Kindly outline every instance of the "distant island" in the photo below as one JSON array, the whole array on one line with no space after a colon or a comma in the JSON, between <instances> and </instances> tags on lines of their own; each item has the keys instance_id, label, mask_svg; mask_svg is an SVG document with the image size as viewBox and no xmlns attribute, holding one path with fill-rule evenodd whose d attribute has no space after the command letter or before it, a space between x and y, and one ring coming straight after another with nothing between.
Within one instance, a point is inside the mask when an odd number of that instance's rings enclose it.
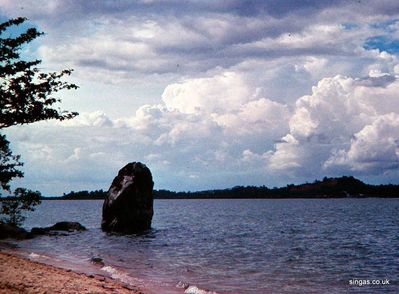
<instances>
[{"instance_id":1,"label":"distant island","mask_svg":"<svg viewBox=\"0 0 399 294\"><path fill-rule=\"evenodd\" d=\"M221 189L192 192L177 192L166 190L153 190L154 199L267 199L290 198L345 198L349 197L358 198L374 197L385 198L395 198L399 197L399 185L388 184L386 185L373 185L367 184L351 176L344 176L337 178L325 178L321 181L317 180L312 183L299 184L299 185L290 184L284 187L276 188L269 188L265 186L238 186L227 189ZM97 190L95 191L82 191L76 192L72 191L60 197L43 197L44 200L95 200L104 199L107 192L103 190Z\"/></svg>"}]
</instances>

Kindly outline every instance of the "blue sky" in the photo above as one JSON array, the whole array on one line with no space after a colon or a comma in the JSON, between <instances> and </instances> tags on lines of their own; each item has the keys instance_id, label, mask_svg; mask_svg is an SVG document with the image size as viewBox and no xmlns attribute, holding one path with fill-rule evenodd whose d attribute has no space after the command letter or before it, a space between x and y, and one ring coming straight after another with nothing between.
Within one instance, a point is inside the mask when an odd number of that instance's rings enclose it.
<instances>
[{"instance_id":1,"label":"blue sky","mask_svg":"<svg viewBox=\"0 0 399 294\"><path fill-rule=\"evenodd\" d=\"M258 185L277 186L314 180L329 176L353 175L371 183L399 183L399 80L399 4L395 1L206 1L143 0L139 1L72 1L50 0L42 1L0 0L0 19L23 16L46 34L25 50L25 54L43 60L41 68L46 71L71 68L75 70L70 80L81 86L79 90L60 94L63 108L80 112L80 116L68 122L48 122L10 128L6 132L15 152L23 157L25 178L14 183L42 191L46 195L58 195L71 190L107 189L118 170L130 161L142 161L151 168L157 189L194 190L231 187L237 185Z\"/></svg>"},{"instance_id":2,"label":"blue sky","mask_svg":"<svg viewBox=\"0 0 399 294\"><path fill-rule=\"evenodd\" d=\"M397 54L399 51L399 40L397 39L392 39L388 36L380 35L382 36L375 36L370 38L366 40L364 48L368 50L372 49L376 49L380 51L384 51L393 54Z\"/></svg>"}]
</instances>

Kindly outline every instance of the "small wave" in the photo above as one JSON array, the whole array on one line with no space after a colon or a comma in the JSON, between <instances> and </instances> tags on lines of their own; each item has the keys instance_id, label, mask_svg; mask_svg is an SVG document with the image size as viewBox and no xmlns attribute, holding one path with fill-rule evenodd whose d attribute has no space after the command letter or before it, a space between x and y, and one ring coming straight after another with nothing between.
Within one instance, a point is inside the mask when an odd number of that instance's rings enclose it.
<instances>
[{"instance_id":1,"label":"small wave","mask_svg":"<svg viewBox=\"0 0 399 294\"><path fill-rule=\"evenodd\" d=\"M213 291L204 290L199 288L195 286L189 286L185 291L184 293L187 294L218 294L217 292Z\"/></svg>"},{"instance_id":2,"label":"small wave","mask_svg":"<svg viewBox=\"0 0 399 294\"><path fill-rule=\"evenodd\" d=\"M45 259L49 259L50 257L43 255L37 254L33 252L29 254L28 257L32 259L38 259L40 258Z\"/></svg>"},{"instance_id":3,"label":"small wave","mask_svg":"<svg viewBox=\"0 0 399 294\"><path fill-rule=\"evenodd\" d=\"M111 275L112 278L120 281L123 283L125 283L131 285L135 285L135 286L139 285L143 285L143 283L141 280L134 278L130 276L126 273L116 269L117 268L115 268L111 266L107 265L101 268L102 271L106 272Z\"/></svg>"},{"instance_id":4,"label":"small wave","mask_svg":"<svg viewBox=\"0 0 399 294\"><path fill-rule=\"evenodd\" d=\"M100 269L111 274L113 274L117 273L117 270L111 266L105 266Z\"/></svg>"},{"instance_id":5,"label":"small wave","mask_svg":"<svg viewBox=\"0 0 399 294\"><path fill-rule=\"evenodd\" d=\"M217 293L218 292L201 289L196 286L190 286L189 283L188 283L184 281L179 281L176 285L177 288L181 288L186 290L183 292L186 294L219 294Z\"/></svg>"}]
</instances>

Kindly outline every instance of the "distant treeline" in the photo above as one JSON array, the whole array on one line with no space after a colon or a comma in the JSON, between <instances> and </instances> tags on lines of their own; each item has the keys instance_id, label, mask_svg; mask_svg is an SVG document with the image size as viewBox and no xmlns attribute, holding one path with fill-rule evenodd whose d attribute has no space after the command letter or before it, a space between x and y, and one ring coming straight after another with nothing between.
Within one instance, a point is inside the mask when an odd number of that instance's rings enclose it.
<instances>
[{"instance_id":1,"label":"distant treeline","mask_svg":"<svg viewBox=\"0 0 399 294\"><path fill-rule=\"evenodd\" d=\"M91 199L105 199L107 192L100 189L101 190L89 191L80 191L76 192L72 191L66 194L64 193L62 197L62 199L68 200ZM60 197L56 198L59 199L59 198Z\"/></svg>"},{"instance_id":2,"label":"distant treeline","mask_svg":"<svg viewBox=\"0 0 399 294\"><path fill-rule=\"evenodd\" d=\"M344 176L337 178L325 178L320 181L317 180L312 183L308 183L297 185L292 184L279 188L269 188L265 186L258 187L256 186L238 186L228 189L209 190L194 192L177 192L166 190L153 190L154 199L237 199L252 198L256 199L269 198L335 198L356 197L360 198L365 197L378 197L395 198L399 196L399 185L369 185L351 176ZM60 197L43 198L46 199L82 200L93 199L104 199L108 192L102 190L71 192Z\"/></svg>"}]
</instances>

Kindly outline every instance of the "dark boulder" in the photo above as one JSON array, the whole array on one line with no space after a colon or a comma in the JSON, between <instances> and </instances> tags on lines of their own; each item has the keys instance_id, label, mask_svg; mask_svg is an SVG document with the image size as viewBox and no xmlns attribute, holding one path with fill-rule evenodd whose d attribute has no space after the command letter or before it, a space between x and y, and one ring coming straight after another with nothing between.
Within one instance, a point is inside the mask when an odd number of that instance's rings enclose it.
<instances>
[{"instance_id":1,"label":"dark boulder","mask_svg":"<svg viewBox=\"0 0 399 294\"><path fill-rule=\"evenodd\" d=\"M26 239L31 237L30 233L26 231L26 230L17 226L0 222L0 239L5 239L9 238L16 239Z\"/></svg>"},{"instance_id":2,"label":"dark boulder","mask_svg":"<svg viewBox=\"0 0 399 294\"><path fill-rule=\"evenodd\" d=\"M105 264L102 258L98 257L92 257L90 261L91 261L91 263L101 266L104 266Z\"/></svg>"},{"instance_id":3,"label":"dark boulder","mask_svg":"<svg viewBox=\"0 0 399 294\"><path fill-rule=\"evenodd\" d=\"M33 235L51 235L56 234L57 231L73 232L76 231L85 231L86 229L84 226L77 222L69 222L63 221L65 222L59 222L54 225L49 227L37 228L38 227L32 228L31 233Z\"/></svg>"},{"instance_id":4,"label":"dark boulder","mask_svg":"<svg viewBox=\"0 0 399 294\"><path fill-rule=\"evenodd\" d=\"M113 181L109 189L103 205L103 209L102 222L101 226L103 231L122 233L126 234L139 233L150 229L153 215L153 197L152 193L154 184L151 173L147 166L139 162L132 162L123 167Z\"/></svg>"}]
</instances>

